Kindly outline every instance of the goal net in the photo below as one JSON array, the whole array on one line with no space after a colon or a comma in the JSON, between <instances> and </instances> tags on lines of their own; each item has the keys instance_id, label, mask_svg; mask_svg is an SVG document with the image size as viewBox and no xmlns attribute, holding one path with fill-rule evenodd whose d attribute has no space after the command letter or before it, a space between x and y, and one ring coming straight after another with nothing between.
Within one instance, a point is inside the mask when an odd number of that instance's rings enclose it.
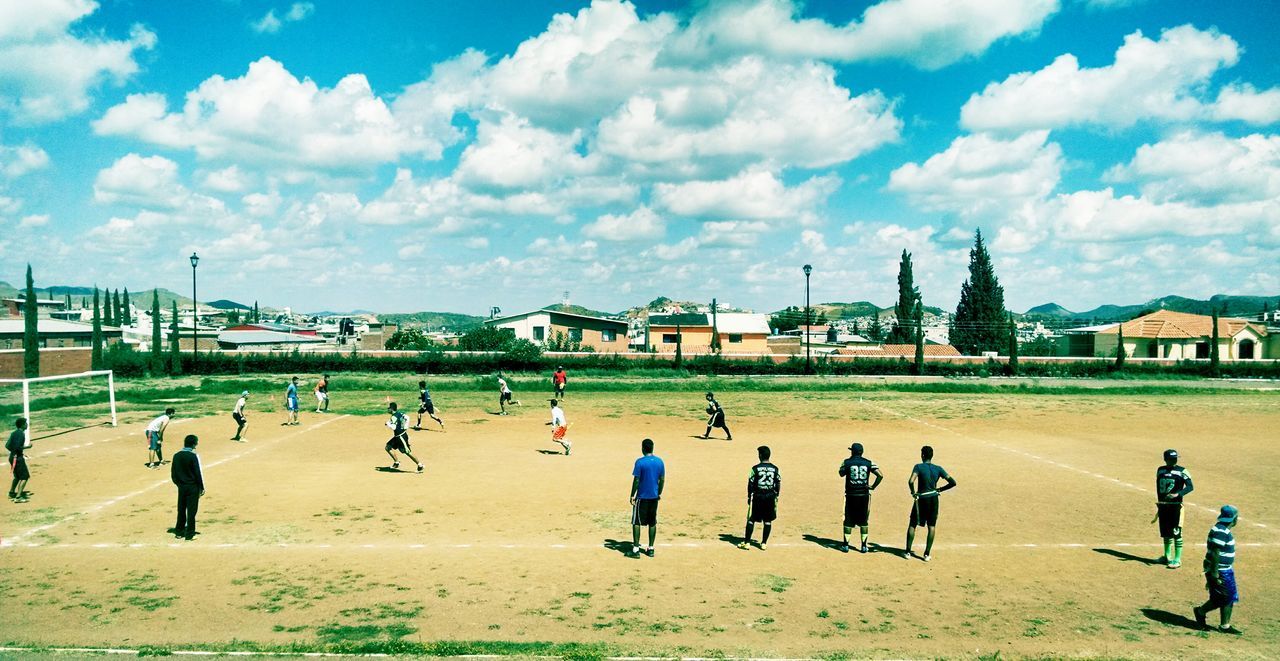
<instances>
[{"instance_id":1,"label":"goal net","mask_svg":"<svg viewBox=\"0 0 1280 661\"><path fill-rule=\"evenodd\" d=\"M4 424L5 432L11 431L12 419L20 415L28 420L27 438L33 440L91 427L117 424L117 415L113 373L110 369L78 373L22 379L0 379L0 410L8 420Z\"/></svg>"}]
</instances>

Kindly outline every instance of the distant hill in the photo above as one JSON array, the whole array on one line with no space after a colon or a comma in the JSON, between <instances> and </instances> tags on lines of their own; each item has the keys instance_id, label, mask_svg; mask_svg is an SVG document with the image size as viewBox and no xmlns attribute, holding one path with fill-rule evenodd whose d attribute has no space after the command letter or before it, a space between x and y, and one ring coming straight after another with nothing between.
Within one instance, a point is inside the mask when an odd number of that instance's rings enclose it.
<instances>
[{"instance_id":1,"label":"distant hill","mask_svg":"<svg viewBox=\"0 0 1280 661\"><path fill-rule=\"evenodd\" d=\"M622 317L626 313L609 313L591 309L576 305L553 304L545 306L541 310L553 311L586 316L610 318Z\"/></svg>"},{"instance_id":2,"label":"distant hill","mask_svg":"<svg viewBox=\"0 0 1280 661\"><path fill-rule=\"evenodd\" d=\"M1206 300L1193 299L1172 295L1158 298L1139 304L1125 305L1107 304L1084 312L1073 312L1053 303L1033 307L1023 315L1024 319L1050 321L1059 320L1092 321L1122 321L1163 309L1179 312L1209 315L1215 308L1221 312L1225 308L1225 315L1251 316L1263 310L1265 305L1275 310L1280 304L1280 296L1261 297L1257 296L1238 296L1218 294Z\"/></svg>"},{"instance_id":3,"label":"distant hill","mask_svg":"<svg viewBox=\"0 0 1280 661\"><path fill-rule=\"evenodd\" d=\"M482 317L456 313L423 311L425 312L377 314L379 320L385 323L392 323L403 326L421 327L427 330L445 330L461 332L480 326L485 319Z\"/></svg>"},{"instance_id":4,"label":"distant hill","mask_svg":"<svg viewBox=\"0 0 1280 661\"><path fill-rule=\"evenodd\" d=\"M1047 303L1029 309L1025 314L1025 316L1062 317L1073 317L1077 314L1055 303Z\"/></svg>"},{"instance_id":5,"label":"distant hill","mask_svg":"<svg viewBox=\"0 0 1280 661\"><path fill-rule=\"evenodd\" d=\"M868 318L874 315L879 316L887 316L893 312L893 306L882 308L868 301L849 302L851 303L836 302L820 303L812 304L813 309L824 314L828 320L859 318ZM943 309L926 305L923 312L933 315L943 315Z\"/></svg>"},{"instance_id":6,"label":"distant hill","mask_svg":"<svg viewBox=\"0 0 1280 661\"><path fill-rule=\"evenodd\" d=\"M224 310L252 310L252 306L248 306L232 301L224 299L220 299L218 300L204 303L206 306L217 309Z\"/></svg>"}]
</instances>

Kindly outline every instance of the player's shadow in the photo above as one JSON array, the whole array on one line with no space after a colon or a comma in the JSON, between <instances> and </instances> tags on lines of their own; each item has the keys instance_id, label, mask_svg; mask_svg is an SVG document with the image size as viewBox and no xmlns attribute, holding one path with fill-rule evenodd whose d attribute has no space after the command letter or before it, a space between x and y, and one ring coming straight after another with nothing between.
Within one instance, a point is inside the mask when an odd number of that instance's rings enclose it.
<instances>
[{"instance_id":1,"label":"player's shadow","mask_svg":"<svg viewBox=\"0 0 1280 661\"><path fill-rule=\"evenodd\" d=\"M393 468L385 466L377 466L373 468L378 472L391 473L409 473L409 471L402 470L398 468Z\"/></svg>"},{"instance_id":2,"label":"player's shadow","mask_svg":"<svg viewBox=\"0 0 1280 661\"><path fill-rule=\"evenodd\" d=\"M541 454L548 455L562 455L563 453L562 451L546 449L538 449L537 452Z\"/></svg>"},{"instance_id":3,"label":"player's shadow","mask_svg":"<svg viewBox=\"0 0 1280 661\"><path fill-rule=\"evenodd\" d=\"M1094 548L1093 551L1104 555L1111 556L1119 560L1126 562L1136 562L1147 565L1154 565L1163 564L1157 559L1134 555L1129 553L1113 549L1103 548Z\"/></svg>"},{"instance_id":4,"label":"player's shadow","mask_svg":"<svg viewBox=\"0 0 1280 661\"><path fill-rule=\"evenodd\" d=\"M1175 626L1199 631L1204 629L1193 619L1189 617L1160 609L1148 608L1142 608L1141 611L1146 618L1159 623L1171 626Z\"/></svg>"},{"instance_id":5,"label":"player's shadow","mask_svg":"<svg viewBox=\"0 0 1280 661\"><path fill-rule=\"evenodd\" d=\"M817 545L827 549L838 550L842 547L844 541L824 537L820 537L810 534L805 534L802 538L806 541Z\"/></svg>"},{"instance_id":6,"label":"player's shadow","mask_svg":"<svg viewBox=\"0 0 1280 661\"><path fill-rule=\"evenodd\" d=\"M632 544L630 541L610 539L606 539L603 544L604 548L626 555L630 555Z\"/></svg>"},{"instance_id":7,"label":"player's shadow","mask_svg":"<svg viewBox=\"0 0 1280 661\"><path fill-rule=\"evenodd\" d=\"M740 542L746 541L744 537L728 534L721 534L718 536L721 542L722 541L734 546L737 546Z\"/></svg>"}]
</instances>

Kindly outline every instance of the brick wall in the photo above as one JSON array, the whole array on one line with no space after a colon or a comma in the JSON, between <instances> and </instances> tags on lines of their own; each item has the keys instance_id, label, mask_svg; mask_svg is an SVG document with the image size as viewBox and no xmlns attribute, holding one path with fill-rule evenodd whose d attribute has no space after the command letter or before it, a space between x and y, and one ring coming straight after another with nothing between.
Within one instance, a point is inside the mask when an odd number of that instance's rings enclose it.
<instances>
[{"instance_id":1,"label":"brick wall","mask_svg":"<svg viewBox=\"0 0 1280 661\"><path fill-rule=\"evenodd\" d=\"M51 348L40 350L41 362L41 376L49 376L84 372L91 369L91 348ZM0 350L0 378L23 378L24 354L23 350Z\"/></svg>"}]
</instances>

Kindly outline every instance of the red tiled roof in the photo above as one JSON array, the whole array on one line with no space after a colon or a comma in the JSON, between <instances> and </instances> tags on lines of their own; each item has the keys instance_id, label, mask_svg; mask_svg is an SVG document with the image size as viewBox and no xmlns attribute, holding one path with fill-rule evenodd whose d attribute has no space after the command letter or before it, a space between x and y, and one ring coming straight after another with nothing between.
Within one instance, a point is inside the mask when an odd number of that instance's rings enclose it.
<instances>
[{"instance_id":1,"label":"red tiled roof","mask_svg":"<svg viewBox=\"0 0 1280 661\"><path fill-rule=\"evenodd\" d=\"M1116 334L1121 328L1126 339L1140 338L1145 339L1185 339L1206 338L1212 335L1212 316L1161 310L1151 314L1145 315L1101 331L1097 334ZM1220 337L1226 338L1233 337L1247 328L1260 336L1267 336L1266 328L1243 319L1219 317L1218 330Z\"/></svg>"},{"instance_id":2,"label":"red tiled roof","mask_svg":"<svg viewBox=\"0 0 1280 661\"><path fill-rule=\"evenodd\" d=\"M837 350L836 354L864 357L914 357L916 347L912 344L885 344L876 346L843 347ZM924 344L924 356L958 356L962 355L956 348L950 345L934 344Z\"/></svg>"}]
</instances>

